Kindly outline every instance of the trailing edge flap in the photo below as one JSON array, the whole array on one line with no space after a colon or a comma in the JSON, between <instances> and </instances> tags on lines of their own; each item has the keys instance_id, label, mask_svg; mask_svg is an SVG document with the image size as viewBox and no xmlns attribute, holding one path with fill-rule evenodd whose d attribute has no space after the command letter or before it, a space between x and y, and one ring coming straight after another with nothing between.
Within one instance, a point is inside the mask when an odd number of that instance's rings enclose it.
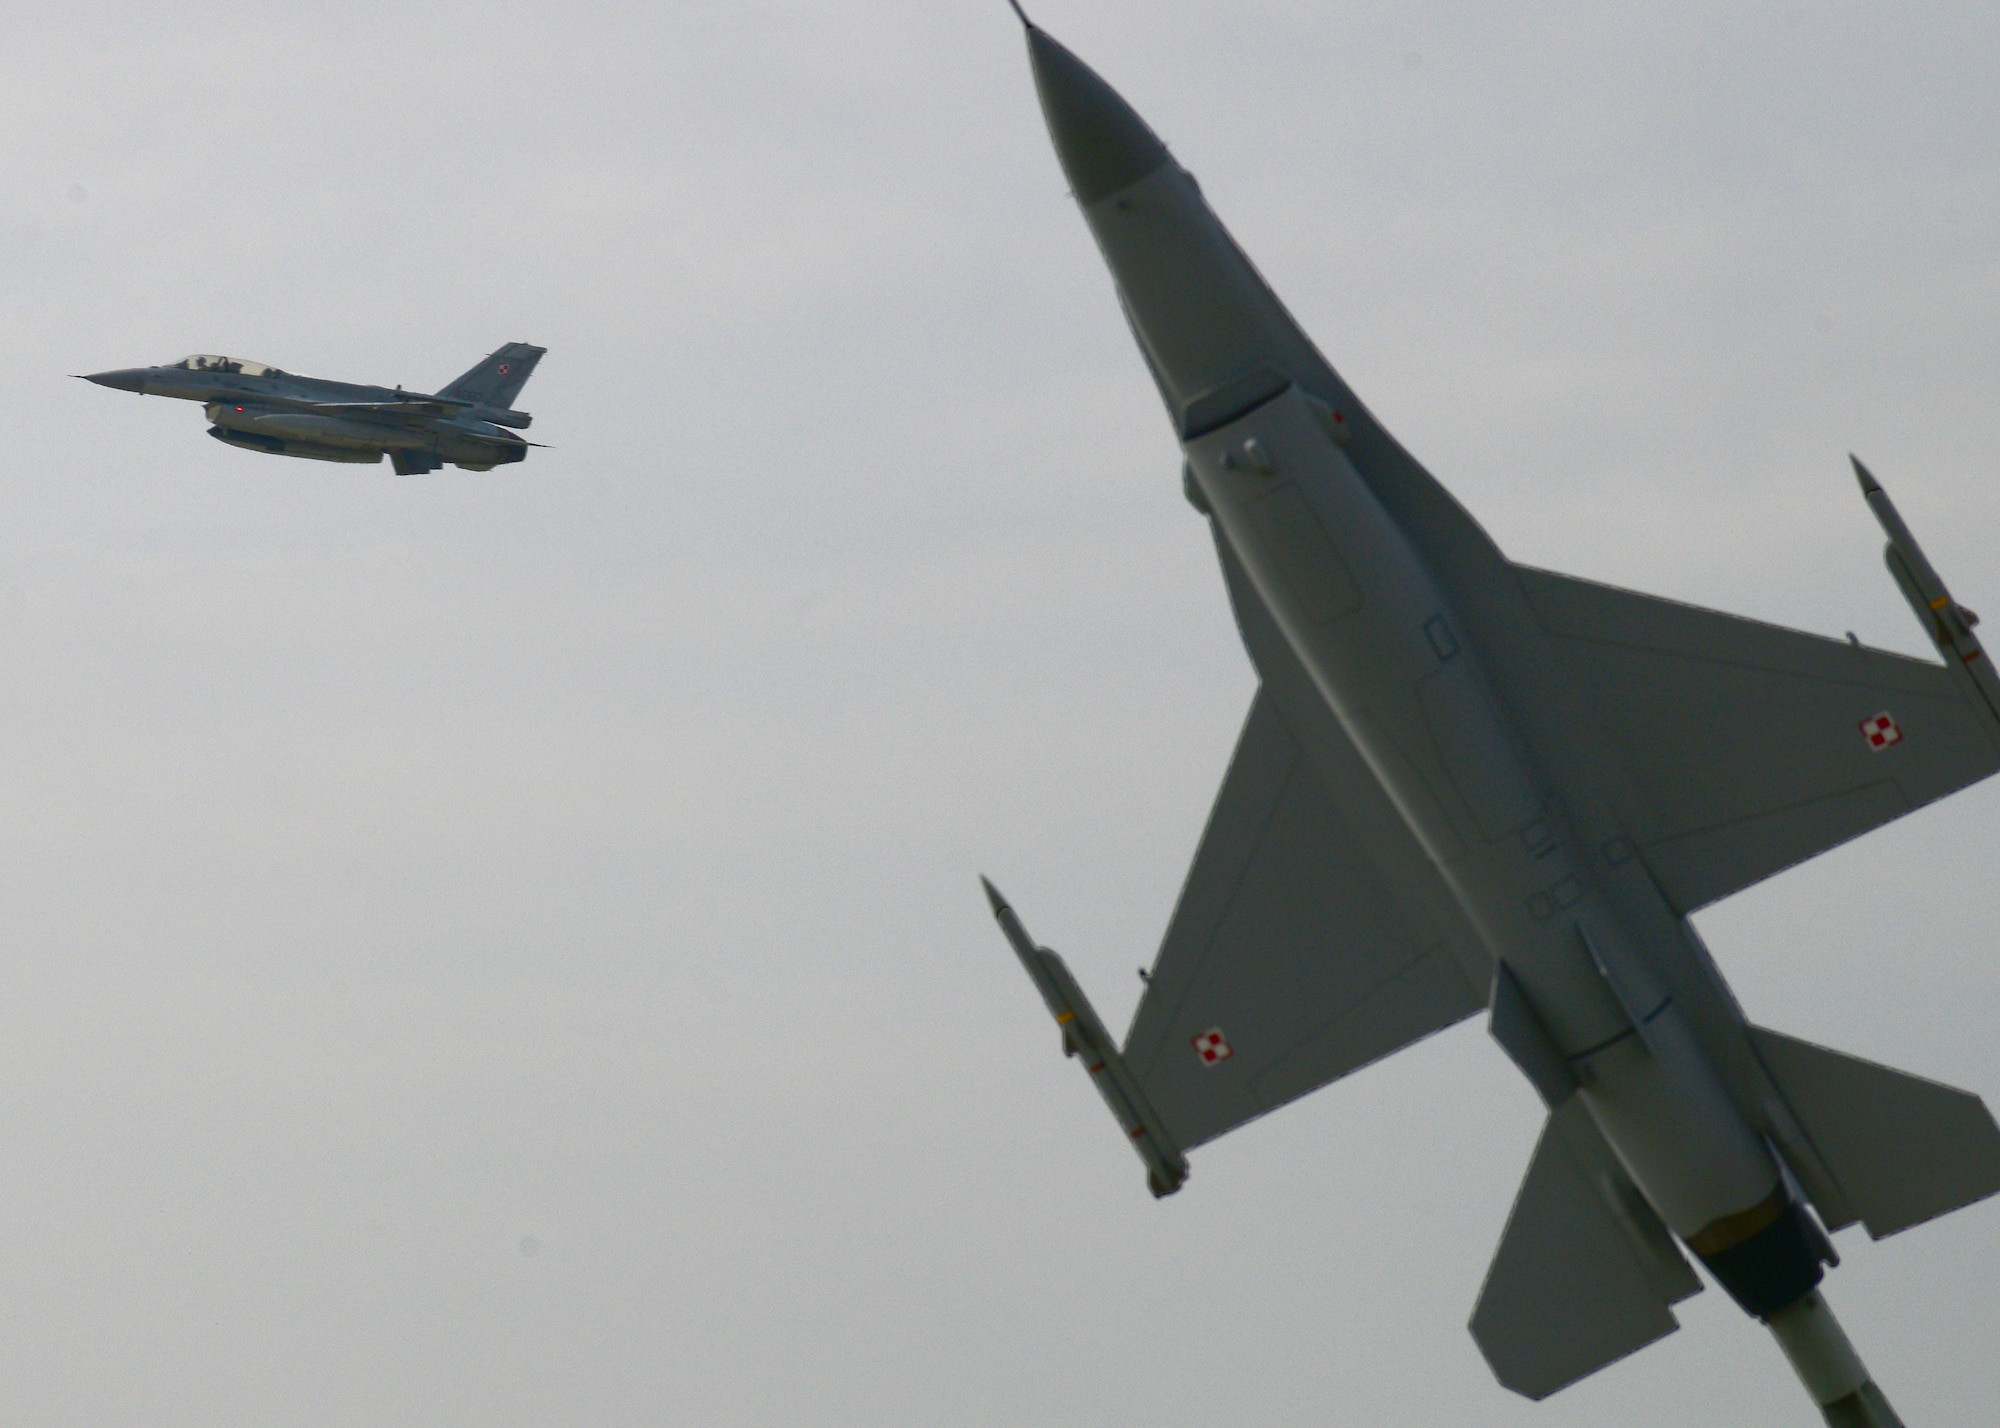
<instances>
[{"instance_id":1,"label":"trailing edge flap","mask_svg":"<svg viewBox=\"0 0 2000 1428\"><path fill-rule=\"evenodd\" d=\"M1182 1149L1193 1147L1482 1009L1491 965L1430 864L1258 603L1246 609L1238 599L1247 642L1265 680L1251 708L1125 1044L1125 1060Z\"/></svg>"},{"instance_id":2,"label":"trailing edge flap","mask_svg":"<svg viewBox=\"0 0 2000 1428\"><path fill-rule=\"evenodd\" d=\"M1681 913L1693 911L2000 770L2000 748L1989 717L1972 707L1945 666L1526 567L1515 570L1534 610L1658 820L1640 849L1658 884Z\"/></svg>"},{"instance_id":3,"label":"trailing edge flap","mask_svg":"<svg viewBox=\"0 0 2000 1428\"><path fill-rule=\"evenodd\" d=\"M1539 1400L1674 1331L1679 1326L1669 1306L1700 1291L1702 1286L1665 1227L1626 1175L1579 1101L1572 1098L1548 1118L1471 1317L1470 1331L1500 1383L1514 1391Z\"/></svg>"},{"instance_id":4,"label":"trailing edge flap","mask_svg":"<svg viewBox=\"0 0 2000 1428\"><path fill-rule=\"evenodd\" d=\"M1807 1172L1799 1175L1831 1229L1859 1221L1878 1239L2000 1192L2000 1130L1979 1096L1764 1029L1750 1028L1751 1043L1808 1144L1833 1179L1842 1204L1814 1188ZM1781 1122L1773 1135L1789 1160L1798 1159Z\"/></svg>"}]
</instances>

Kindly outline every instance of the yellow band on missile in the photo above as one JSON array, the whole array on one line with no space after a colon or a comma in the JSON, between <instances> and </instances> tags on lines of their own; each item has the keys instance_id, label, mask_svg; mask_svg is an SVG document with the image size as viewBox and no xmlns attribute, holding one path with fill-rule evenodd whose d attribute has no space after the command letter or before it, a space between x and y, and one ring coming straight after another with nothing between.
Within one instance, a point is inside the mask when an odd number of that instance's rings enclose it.
<instances>
[{"instance_id":1,"label":"yellow band on missile","mask_svg":"<svg viewBox=\"0 0 2000 1428\"><path fill-rule=\"evenodd\" d=\"M1949 595L1937 597L1937 599L1930 602L1929 608L1936 610L1941 610L1951 603Z\"/></svg>"},{"instance_id":2,"label":"yellow band on missile","mask_svg":"<svg viewBox=\"0 0 2000 1428\"><path fill-rule=\"evenodd\" d=\"M1056 1019L1059 1025L1065 1025L1076 1018L1076 1013L1072 1010L1067 1010L1057 1015Z\"/></svg>"}]
</instances>

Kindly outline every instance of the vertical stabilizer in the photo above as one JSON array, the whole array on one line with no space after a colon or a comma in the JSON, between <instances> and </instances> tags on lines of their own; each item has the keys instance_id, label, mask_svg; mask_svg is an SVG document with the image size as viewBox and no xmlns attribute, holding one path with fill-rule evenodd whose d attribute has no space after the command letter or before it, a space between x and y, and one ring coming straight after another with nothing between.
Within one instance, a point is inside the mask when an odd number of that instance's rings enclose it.
<instances>
[{"instance_id":1,"label":"vertical stabilizer","mask_svg":"<svg viewBox=\"0 0 2000 1428\"><path fill-rule=\"evenodd\" d=\"M528 344L510 343L492 354L440 391L438 395L501 409L511 408L546 349Z\"/></svg>"}]
</instances>

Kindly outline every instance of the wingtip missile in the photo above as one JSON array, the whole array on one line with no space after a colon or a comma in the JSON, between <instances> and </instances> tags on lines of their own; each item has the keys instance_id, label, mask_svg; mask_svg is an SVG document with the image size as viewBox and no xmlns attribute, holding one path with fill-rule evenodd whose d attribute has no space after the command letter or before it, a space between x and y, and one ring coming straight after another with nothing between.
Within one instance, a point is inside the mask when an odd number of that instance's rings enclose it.
<instances>
[{"instance_id":1,"label":"wingtip missile","mask_svg":"<svg viewBox=\"0 0 2000 1428\"><path fill-rule=\"evenodd\" d=\"M1022 962L1053 1014L1057 1014L1059 1022L1066 1020L1060 1014L1066 1010L1059 989L1050 977L1043 961L1044 956L1052 956L1035 944L1011 906L993 883L982 875L980 880L993 913L1010 945Z\"/></svg>"},{"instance_id":2,"label":"wingtip missile","mask_svg":"<svg viewBox=\"0 0 2000 1428\"><path fill-rule=\"evenodd\" d=\"M1081 1058L1101 1096L1146 1167L1149 1187L1156 1198L1171 1194L1183 1184L1189 1171L1186 1161L1081 988L1059 955L1035 944L1011 906L988 878L979 879L1005 936L1023 964L1060 1029L1064 1054Z\"/></svg>"},{"instance_id":3,"label":"wingtip missile","mask_svg":"<svg viewBox=\"0 0 2000 1428\"><path fill-rule=\"evenodd\" d=\"M1036 27L1026 14L1019 0L1007 0L1011 7L1023 25L1026 30L1033 32Z\"/></svg>"},{"instance_id":4,"label":"wingtip missile","mask_svg":"<svg viewBox=\"0 0 2000 1428\"><path fill-rule=\"evenodd\" d=\"M1867 504L1886 535L1891 568L1918 609L1919 616L1929 627L1934 612L1944 610L1950 602L1942 581L1933 568L1890 497L1864 464L1850 453L1850 459Z\"/></svg>"},{"instance_id":5,"label":"wingtip missile","mask_svg":"<svg viewBox=\"0 0 2000 1428\"><path fill-rule=\"evenodd\" d=\"M1888 537L1883 559L1906 600L1946 661L1967 681L1978 702L2000 723L2000 682L1973 631L1979 617L1956 602L1886 492L1859 459L1850 455L1864 498Z\"/></svg>"}]
</instances>

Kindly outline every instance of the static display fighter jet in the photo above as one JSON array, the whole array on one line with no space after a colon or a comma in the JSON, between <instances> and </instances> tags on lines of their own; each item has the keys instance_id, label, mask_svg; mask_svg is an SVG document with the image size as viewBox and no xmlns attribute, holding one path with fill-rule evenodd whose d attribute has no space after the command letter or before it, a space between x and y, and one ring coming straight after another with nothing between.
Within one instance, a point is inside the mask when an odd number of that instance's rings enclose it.
<instances>
[{"instance_id":1,"label":"static display fighter jet","mask_svg":"<svg viewBox=\"0 0 2000 1428\"><path fill-rule=\"evenodd\" d=\"M481 471L523 460L532 444L510 431L530 427L532 417L511 407L546 349L518 342L503 347L435 395L298 376L261 363L214 355L191 356L171 364L88 374L84 379L114 389L202 402L212 438L251 451L332 462L375 464L386 454L399 475L433 472L448 462L466 470Z\"/></svg>"},{"instance_id":2,"label":"static display fighter jet","mask_svg":"<svg viewBox=\"0 0 2000 1428\"><path fill-rule=\"evenodd\" d=\"M1677 1328L1670 1306L1702 1288L1684 1250L1774 1335L1830 1425L1879 1428L1899 1423L1828 1308L1819 1284L1837 1258L1827 1233L1857 1223L1881 1238L2000 1190L2000 1130L1979 1098L1749 1024L1688 919L1699 908L2000 770L2000 683L1971 626L1877 483L1856 463L1864 498L1888 534L1887 564L1944 661L1918 660L1512 564L1465 511L1378 423L1297 327L1153 132L1093 71L1031 23L1028 38L1036 89L1061 162L1184 448L1184 495L1209 522L1239 629L1261 683L1123 1048L1111 1038L1059 957L1035 943L989 883L995 916L1163 1196L1187 1177L1186 1151L1474 1013L1547 1104L1548 1119L1471 1318L1471 1334L1503 1385L1542 1398Z\"/></svg>"}]
</instances>

